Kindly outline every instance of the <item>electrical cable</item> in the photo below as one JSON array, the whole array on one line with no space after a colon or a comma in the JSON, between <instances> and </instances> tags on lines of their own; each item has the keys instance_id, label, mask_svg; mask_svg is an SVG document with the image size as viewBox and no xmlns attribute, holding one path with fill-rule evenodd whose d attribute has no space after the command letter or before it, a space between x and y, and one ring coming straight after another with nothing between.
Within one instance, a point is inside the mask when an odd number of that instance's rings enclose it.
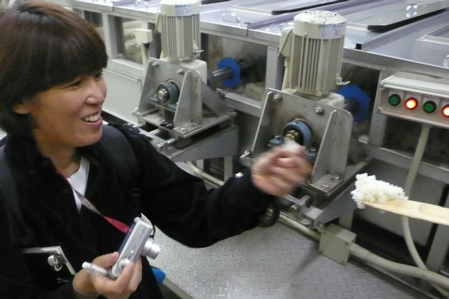
<instances>
[{"instance_id":1,"label":"electrical cable","mask_svg":"<svg viewBox=\"0 0 449 299\"><path fill-rule=\"evenodd\" d=\"M428 138L431 126L426 124L422 124L421 132L410 169L406 179L404 190L405 196L410 196L412 187L414 182L421 162ZM401 216L401 223L405 241L408 249L413 259L417 266L421 269L428 270L425 264L421 258L415 246L411 232L409 221L409 218L405 216ZM446 297L449 297L449 292L434 284L431 284L434 288Z\"/></svg>"},{"instance_id":2,"label":"electrical cable","mask_svg":"<svg viewBox=\"0 0 449 299\"><path fill-rule=\"evenodd\" d=\"M197 167L193 162L189 161L187 161L186 164L188 165L195 175L207 180L208 181L217 186L220 186L224 184L224 182L218 179L207 173L203 170Z\"/></svg>"},{"instance_id":3,"label":"electrical cable","mask_svg":"<svg viewBox=\"0 0 449 299\"><path fill-rule=\"evenodd\" d=\"M426 269L422 269L417 267L398 263L390 261L372 253L368 250L354 243L350 248L350 254L361 259L362 260L389 271L414 277L426 280L434 284L440 285L449 288L449 280L444 276Z\"/></svg>"}]
</instances>

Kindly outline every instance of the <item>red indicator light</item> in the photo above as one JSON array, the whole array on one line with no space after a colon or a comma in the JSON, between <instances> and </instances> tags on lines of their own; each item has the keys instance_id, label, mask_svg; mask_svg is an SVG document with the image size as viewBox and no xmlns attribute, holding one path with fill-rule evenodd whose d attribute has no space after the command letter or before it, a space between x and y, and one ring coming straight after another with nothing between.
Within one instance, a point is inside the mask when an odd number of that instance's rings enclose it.
<instances>
[{"instance_id":1,"label":"red indicator light","mask_svg":"<svg viewBox=\"0 0 449 299\"><path fill-rule=\"evenodd\" d=\"M417 108L418 104L418 101L414 98L408 98L405 103L406 108L410 110L412 110L416 108Z\"/></svg>"},{"instance_id":2,"label":"red indicator light","mask_svg":"<svg viewBox=\"0 0 449 299\"><path fill-rule=\"evenodd\" d=\"M449 117L449 105L447 105L442 108L442 112L443 116L448 117Z\"/></svg>"}]
</instances>

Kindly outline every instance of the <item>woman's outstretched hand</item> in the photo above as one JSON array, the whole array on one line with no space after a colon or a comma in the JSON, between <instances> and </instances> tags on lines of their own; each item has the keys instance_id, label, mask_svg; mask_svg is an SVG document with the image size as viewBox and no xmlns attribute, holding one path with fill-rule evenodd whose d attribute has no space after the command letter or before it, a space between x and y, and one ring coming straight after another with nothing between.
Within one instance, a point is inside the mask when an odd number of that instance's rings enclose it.
<instances>
[{"instance_id":1,"label":"woman's outstretched hand","mask_svg":"<svg viewBox=\"0 0 449 299\"><path fill-rule=\"evenodd\" d=\"M276 147L260 156L251 167L252 179L255 186L262 191L268 194L276 196L283 196L292 193L305 179L312 171L312 167L305 156L305 147L295 144L289 144Z\"/></svg>"}]
</instances>

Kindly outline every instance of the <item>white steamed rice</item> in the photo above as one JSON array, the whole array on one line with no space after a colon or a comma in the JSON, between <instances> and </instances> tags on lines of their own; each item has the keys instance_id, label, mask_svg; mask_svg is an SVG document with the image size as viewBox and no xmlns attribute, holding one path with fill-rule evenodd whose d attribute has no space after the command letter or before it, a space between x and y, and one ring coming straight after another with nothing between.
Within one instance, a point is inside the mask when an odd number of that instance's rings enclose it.
<instances>
[{"instance_id":1,"label":"white steamed rice","mask_svg":"<svg viewBox=\"0 0 449 299\"><path fill-rule=\"evenodd\" d=\"M369 176L365 173L356 175L355 190L351 192L352 198L356 203L358 208L365 208L364 202L374 202L383 203L391 199L400 199L407 200L408 198L405 194L402 188L380 180L376 180L376 177L373 175Z\"/></svg>"}]
</instances>

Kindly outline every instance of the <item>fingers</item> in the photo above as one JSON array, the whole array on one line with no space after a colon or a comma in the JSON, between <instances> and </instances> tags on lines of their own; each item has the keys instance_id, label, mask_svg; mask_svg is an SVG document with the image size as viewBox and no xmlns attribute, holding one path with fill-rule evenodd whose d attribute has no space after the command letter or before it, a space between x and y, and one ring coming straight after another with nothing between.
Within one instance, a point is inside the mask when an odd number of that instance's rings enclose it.
<instances>
[{"instance_id":1,"label":"fingers","mask_svg":"<svg viewBox=\"0 0 449 299\"><path fill-rule=\"evenodd\" d=\"M73 287L77 292L88 293L99 293L98 285L101 285L103 280L109 280L109 277L106 275L97 273L94 271L91 273L89 273L84 269L77 273L73 282ZM119 255L116 251L115 253L103 255L96 258L94 260L92 263L96 266L101 268L106 269L110 268L115 262L118 258Z\"/></svg>"},{"instance_id":2,"label":"fingers","mask_svg":"<svg viewBox=\"0 0 449 299\"><path fill-rule=\"evenodd\" d=\"M305 156L305 148L298 145L290 145L287 147L279 146L261 156L252 167L254 173L261 174L271 174L279 176L283 179L294 181L302 180L311 173L312 167L311 165Z\"/></svg>"},{"instance_id":3,"label":"fingers","mask_svg":"<svg viewBox=\"0 0 449 299\"><path fill-rule=\"evenodd\" d=\"M291 154L304 156L306 151L306 148L296 143L287 143L289 144L279 146L275 148L278 152L279 154L283 155L287 155Z\"/></svg>"},{"instance_id":4,"label":"fingers","mask_svg":"<svg viewBox=\"0 0 449 299\"><path fill-rule=\"evenodd\" d=\"M129 263L123 270L120 276L116 279L117 286L125 291L126 290L135 290L139 284L141 280L142 265L140 257L135 263Z\"/></svg>"},{"instance_id":5,"label":"fingers","mask_svg":"<svg viewBox=\"0 0 449 299\"><path fill-rule=\"evenodd\" d=\"M129 263L123 270L119 277L115 281L108 276L94 275L89 276L91 281L97 293L111 299L119 299L128 298L137 288L140 283L142 276L142 265L140 257L139 260L134 263ZM101 256L94 259L93 263L107 269L113 266L118 259L119 254L117 252L110 254Z\"/></svg>"},{"instance_id":6,"label":"fingers","mask_svg":"<svg viewBox=\"0 0 449 299\"><path fill-rule=\"evenodd\" d=\"M94 259L93 263L99 266L107 269L113 266L118 259L119 255L118 251L113 253L104 255L98 257Z\"/></svg>"},{"instance_id":7,"label":"fingers","mask_svg":"<svg viewBox=\"0 0 449 299\"><path fill-rule=\"evenodd\" d=\"M279 146L265 153L259 157L253 166L253 169L260 173L268 172L270 167L274 165L279 165L282 159L286 159L281 163L288 166L288 158L296 157L300 156L300 148L297 148L296 151L292 151Z\"/></svg>"},{"instance_id":8,"label":"fingers","mask_svg":"<svg viewBox=\"0 0 449 299\"><path fill-rule=\"evenodd\" d=\"M291 193L312 171L312 167L305 156L305 148L295 144L291 145L285 146L279 146L261 156L253 165L251 169L253 183L262 191L271 195L280 196Z\"/></svg>"},{"instance_id":9,"label":"fingers","mask_svg":"<svg viewBox=\"0 0 449 299\"><path fill-rule=\"evenodd\" d=\"M262 155L258 160L261 160L265 162L271 163L279 159L284 158L304 157L305 155L305 148L296 144L294 145L282 146L278 146L267 152Z\"/></svg>"},{"instance_id":10,"label":"fingers","mask_svg":"<svg viewBox=\"0 0 449 299\"><path fill-rule=\"evenodd\" d=\"M279 158L273 161L269 168L273 175L279 176L283 179L294 182L298 183L304 181L305 178L310 175L311 171L312 171L312 167L308 160L302 156L297 157Z\"/></svg>"}]
</instances>

